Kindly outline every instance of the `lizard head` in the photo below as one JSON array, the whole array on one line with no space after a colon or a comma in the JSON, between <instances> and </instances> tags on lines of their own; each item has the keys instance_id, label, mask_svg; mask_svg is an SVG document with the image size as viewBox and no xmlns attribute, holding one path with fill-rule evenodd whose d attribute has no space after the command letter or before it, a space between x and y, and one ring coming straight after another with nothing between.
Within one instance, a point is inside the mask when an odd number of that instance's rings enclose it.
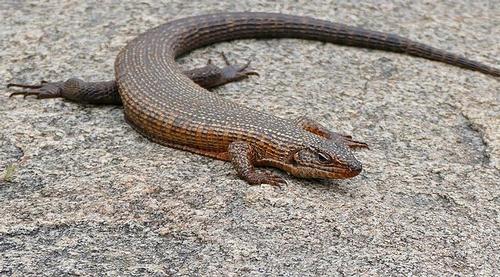
<instances>
[{"instance_id":1,"label":"lizard head","mask_svg":"<svg viewBox=\"0 0 500 277\"><path fill-rule=\"evenodd\" d=\"M293 175L298 177L309 178L336 179L342 179L354 177L362 171L362 166L349 149L343 143L332 140L317 140L314 142L303 146L290 152L288 162L283 169Z\"/></svg>"}]
</instances>

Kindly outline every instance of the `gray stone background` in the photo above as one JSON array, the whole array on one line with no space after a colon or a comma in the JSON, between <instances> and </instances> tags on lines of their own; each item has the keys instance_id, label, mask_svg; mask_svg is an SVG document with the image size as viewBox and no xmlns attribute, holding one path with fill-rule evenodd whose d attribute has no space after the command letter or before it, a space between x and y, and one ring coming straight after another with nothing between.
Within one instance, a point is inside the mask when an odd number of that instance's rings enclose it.
<instances>
[{"instance_id":1,"label":"gray stone background","mask_svg":"<svg viewBox=\"0 0 500 277\"><path fill-rule=\"evenodd\" d=\"M299 40L249 40L224 43L198 50L178 60L185 69L203 65L209 57L222 64L218 51L225 51L232 60L251 60L262 76L216 89L228 99L290 119L305 114L338 131L349 133L370 144L371 150L356 153L365 167L361 176L345 181L308 181L286 176L289 185L280 190L266 185L253 187L238 179L231 164L160 146L138 135L124 121L121 108L80 105L57 99L45 100L8 98L7 82L37 82L42 79L63 80L75 76L88 80L112 80L114 59L120 48L142 31L172 19L214 11L275 11L317 17L399 34L500 67L500 15L497 1L341 1L226 1L214 0L192 1L24 1L0 0L0 82L0 275L248 275L279 275L302 276L325 275L499 275L499 171L500 141L499 80L483 74L408 56Z\"/></svg>"}]
</instances>

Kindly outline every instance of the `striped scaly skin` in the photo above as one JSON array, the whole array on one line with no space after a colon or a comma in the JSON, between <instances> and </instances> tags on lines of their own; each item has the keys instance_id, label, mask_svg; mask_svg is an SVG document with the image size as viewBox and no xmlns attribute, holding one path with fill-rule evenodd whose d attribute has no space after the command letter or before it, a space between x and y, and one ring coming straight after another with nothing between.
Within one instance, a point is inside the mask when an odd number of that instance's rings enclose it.
<instances>
[{"instance_id":1,"label":"striped scaly skin","mask_svg":"<svg viewBox=\"0 0 500 277\"><path fill-rule=\"evenodd\" d=\"M233 78L227 77L228 71L221 70L216 77L206 70L181 71L175 58L192 50L209 44L236 39L251 38L297 38L323 41L339 44L397 52L433 60L499 77L500 70L445 51L392 34L383 33L312 18L272 13L225 13L196 16L172 21L145 32L127 44L118 55L115 64L115 88L110 89L109 84L105 89L95 91L96 84L92 84L92 94L119 93L119 98L124 106L125 118L139 133L160 144L232 162L241 178L252 184L266 183L276 185L284 182L282 178L274 174L255 171L254 166L270 166L279 168L299 177L337 179L354 177L361 172L362 167L351 152L350 148L366 148L366 144L355 141L349 136L335 133L306 117L295 120L283 119L227 101L204 88L242 79L234 77L234 70L229 70ZM81 83L77 87L71 86L76 97L70 99L78 102L89 101L88 97L84 100L78 99L79 91L89 91L87 83ZM50 85L61 87L59 96L64 97L64 82L55 82L36 88L37 92Z\"/></svg>"}]
</instances>

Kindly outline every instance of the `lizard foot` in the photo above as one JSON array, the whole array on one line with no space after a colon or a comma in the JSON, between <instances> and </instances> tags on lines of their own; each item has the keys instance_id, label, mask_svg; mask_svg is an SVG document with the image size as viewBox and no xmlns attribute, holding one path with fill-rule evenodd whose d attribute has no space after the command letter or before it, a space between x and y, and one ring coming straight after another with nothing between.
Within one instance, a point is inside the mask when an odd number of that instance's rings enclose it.
<instances>
[{"instance_id":1,"label":"lizard foot","mask_svg":"<svg viewBox=\"0 0 500 277\"><path fill-rule=\"evenodd\" d=\"M251 60L250 60L245 64L231 64L229 60L226 56L224 52L220 52L220 54L224 60L227 66L222 69L222 74L223 78L224 78L230 82L233 81L240 80L246 78L251 75L254 75L259 76L259 73L254 70L254 69L250 67ZM209 63L211 62L209 59Z\"/></svg>"},{"instance_id":2,"label":"lizard foot","mask_svg":"<svg viewBox=\"0 0 500 277\"><path fill-rule=\"evenodd\" d=\"M189 70L183 72L186 76L199 85L205 89L209 89L217 87L225 84L242 80L247 78L251 75L259 75L254 69L250 67L250 60L245 64L231 64L227 58L224 53L220 52L227 66L219 67L213 64L211 59L209 59L206 66Z\"/></svg>"},{"instance_id":3,"label":"lizard foot","mask_svg":"<svg viewBox=\"0 0 500 277\"><path fill-rule=\"evenodd\" d=\"M248 174L245 179L250 185L254 185L267 184L274 186L281 187L282 184L286 184L286 180L279 176L272 173L264 172L253 172L249 174Z\"/></svg>"},{"instance_id":4,"label":"lizard foot","mask_svg":"<svg viewBox=\"0 0 500 277\"><path fill-rule=\"evenodd\" d=\"M353 140L352 136L338 133L330 131L329 129L314 120L304 116L295 119L295 124L296 124L305 130L322 137L329 140L333 140L341 143L345 145L350 148L364 148L369 149L368 145L363 142Z\"/></svg>"},{"instance_id":5,"label":"lizard foot","mask_svg":"<svg viewBox=\"0 0 500 277\"><path fill-rule=\"evenodd\" d=\"M24 88L28 90L17 91L10 94L9 97L17 95L23 95L24 98L31 95L36 96L37 99L53 98L62 97L62 88L63 82L48 82L42 80L39 85L35 85L21 84L11 83L7 84L7 88L15 87Z\"/></svg>"},{"instance_id":6,"label":"lizard foot","mask_svg":"<svg viewBox=\"0 0 500 277\"><path fill-rule=\"evenodd\" d=\"M334 139L339 140L350 148L369 149L369 148L368 144L363 142L357 141L352 139L352 136L338 133L332 132L330 133L331 139Z\"/></svg>"}]
</instances>

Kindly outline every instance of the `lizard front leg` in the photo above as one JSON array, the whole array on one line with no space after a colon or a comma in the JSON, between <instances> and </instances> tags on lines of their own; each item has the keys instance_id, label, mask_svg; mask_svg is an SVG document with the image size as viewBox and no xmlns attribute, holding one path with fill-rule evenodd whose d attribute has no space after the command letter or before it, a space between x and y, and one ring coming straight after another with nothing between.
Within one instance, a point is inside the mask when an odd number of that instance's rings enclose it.
<instances>
[{"instance_id":1,"label":"lizard front leg","mask_svg":"<svg viewBox=\"0 0 500 277\"><path fill-rule=\"evenodd\" d=\"M315 121L307 117L303 116L296 119L295 122L297 125L305 130L317 135L323 137L327 139L339 141L346 145L350 148L369 148L367 144L363 142L356 141L352 139L352 136L338 133L330 131L326 127Z\"/></svg>"},{"instance_id":2,"label":"lizard front leg","mask_svg":"<svg viewBox=\"0 0 500 277\"><path fill-rule=\"evenodd\" d=\"M246 181L251 185L268 184L275 186L280 186L280 184L286 183L284 179L277 175L271 173L265 172L256 172L254 166L255 161L256 163L256 154L254 149L249 143L240 141L236 141L231 143L228 148L229 157L240 178Z\"/></svg>"},{"instance_id":3,"label":"lizard front leg","mask_svg":"<svg viewBox=\"0 0 500 277\"><path fill-rule=\"evenodd\" d=\"M191 69L193 70L184 71L184 74L196 83L202 87L206 89L214 88L228 83L233 82L239 81L249 77L251 75L259 75L255 70L250 67L250 60L245 64L231 64L230 62L223 52L220 53L224 60L226 65L225 67L219 67L213 64L211 59L209 59L206 66L199 68Z\"/></svg>"}]
</instances>

